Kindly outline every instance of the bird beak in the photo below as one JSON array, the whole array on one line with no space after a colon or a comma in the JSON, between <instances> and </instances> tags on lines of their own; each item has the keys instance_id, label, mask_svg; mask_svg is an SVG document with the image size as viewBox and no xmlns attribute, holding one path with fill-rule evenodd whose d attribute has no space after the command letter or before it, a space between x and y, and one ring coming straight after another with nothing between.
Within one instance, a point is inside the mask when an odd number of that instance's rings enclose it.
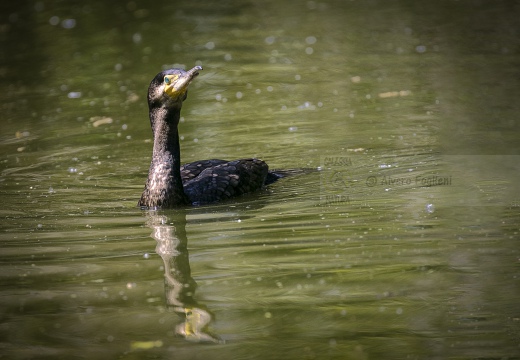
<instances>
[{"instance_id":1,"label":"bird beak","mask_svg":"<svg viewBox=\"0 0 520 360\"><path fill-rule=\"evenodd\" d=\"M173 86L174 87L176 91L181 91L186 89L193 79L197 76L198 76L200 70L204 69L200 66L196 66L194 67L188 71L175 82Z\"/></svg>"},{"instance_id":2,"label":"bird beak","mask_svg":"<svg viewBox=\"0 0 520 360\"><path fill-rule=\"evenodd\" d=\"M178 77L176 76L171 79L172 82L164 88L164 92L174 99L182 95L186 92L188 87L191 82L199 73L199 71L203 69L201 66L196 66L191 69L182 75Z\"/></svg>"},{"instance_id":3,"label":"bird beak","mask_svg":"<svg viewBox=\"0 0 520 360\"><path fill-rule=\"evenodd\" d=\"M199 73L197 72L203 70L202 66L198 66L198 65L188 71L188 75L189 73L192 79L198 75Z\"/></svg>"}]
</instances>

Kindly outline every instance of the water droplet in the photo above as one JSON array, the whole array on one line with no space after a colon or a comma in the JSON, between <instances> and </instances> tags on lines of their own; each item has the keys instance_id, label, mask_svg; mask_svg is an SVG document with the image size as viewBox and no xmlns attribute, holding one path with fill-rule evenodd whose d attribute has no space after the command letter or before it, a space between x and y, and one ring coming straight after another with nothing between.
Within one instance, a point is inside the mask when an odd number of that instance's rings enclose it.
<instances>
[{"instance_id":1,"label":"water droplet","mask_svg":"<svg viewBox=\"0 0 520 360\"><path fill-rule=\"evenodd\" d=\"M426 51L426 46L422 45L420 45L415 48L416 52L421 53L425 53Z\"/></svg>"},{"instance_id":2,"label":"water droplet","mask_svg":"<svg viewBox=\"0 0 520 360\"><path fill-rule=\"evenodd\" d=\"M60 18L57 16L53 16L49 19L49 23L54 26L58 25L60 21Z\"/></svg>"},{"instance_id":3,"label":"water droplet","mask_svg":"<svg viewBox=\"0 0 520 360\"><path fill-rule=\"evenodd\" d=\"M69 92L67 96L72 99L76 98L80 98L82 95L82 93L80 92Z\"/></svg>"},{"instance_id":4,"label":"water droplet","mask_svg":"<svg viewBox=\"0 0 520 360\"><path fill-rule=\"evenodd\" d=\"M136 44L138 44L142 42L142 35L139 33L134 33L132 37L132 41Z\"/></svg>"},{"instance_id":5,"label":"water droplet","mask_svg":"<svg viewBox=\"0 0 520 360\"><path fill-rule=\"evenodd\" d=\"M308 36L305 40L307 44L311 45L316 43L317 40L316 37L312 36Z\"/></svg>"},{"instance_id":6,"label":"water droplet","mask_svg":"<svg viewBox=\"0 0 520 360\"><path fill-rule=\"evenodd\" d=\"M275 41L275 37L273 36L269 36L265 38L265 43L269 45L272 45Z\"/></svg>"},{"instance_id":7,"label":"water droplet","mask_svg":"<svg viewBox=\"0 0 520 360\"><path fill-rule=\"evenodd\" d=\"M76 25L76 20L74 19L64 19L61 24L63 28L67 29L71 29L75 27Z\"/></svg>"}]
</instances>

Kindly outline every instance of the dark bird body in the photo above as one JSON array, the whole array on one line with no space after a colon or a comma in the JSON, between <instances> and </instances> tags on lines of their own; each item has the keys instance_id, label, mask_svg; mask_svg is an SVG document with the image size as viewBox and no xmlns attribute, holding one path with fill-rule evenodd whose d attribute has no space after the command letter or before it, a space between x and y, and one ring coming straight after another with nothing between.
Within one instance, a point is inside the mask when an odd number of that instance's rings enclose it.
<instances>
[{"instance_id":1,"label":"dark bird body","mask_svg":"<svg viewBox=\"0 0 520 360\"><path fill-rule=\"evenodd\" d=\"M153 209L205 204L227 199L257 190L283 176L281 173L269 171L268 166L264 161L252 158L230 161L213 159L194 162L181 166L180 159L180 150L178 126L182 104L187 96L187 87L202 68L197 66L188 71L177 69L166 70L157 74L150 84L148 92L149 115L154 138L153 154L148 176L143 193L138 203L139 207Z\"/></svg>"}]
</instances>

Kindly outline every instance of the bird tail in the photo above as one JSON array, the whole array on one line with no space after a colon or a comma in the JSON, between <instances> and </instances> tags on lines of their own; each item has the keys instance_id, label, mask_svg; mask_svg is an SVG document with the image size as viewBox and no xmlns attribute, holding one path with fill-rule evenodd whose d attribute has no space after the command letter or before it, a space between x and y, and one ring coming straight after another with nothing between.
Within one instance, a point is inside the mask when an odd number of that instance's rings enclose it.
<instances>
[{"instance_id":1,"label":"bird tail","mask_svg":"<svg viewBox=\"0 0 520 360\"><path fill-rule=\"evenodd\" d=\"M273 183L280 179L285 178L290 176L294 176L298 175L307 174L317 171L319 171L315 168L296 168L296 169L274 170L270 170L267 175L265 182L265 186Z\"/></svg>"}]
</instances>

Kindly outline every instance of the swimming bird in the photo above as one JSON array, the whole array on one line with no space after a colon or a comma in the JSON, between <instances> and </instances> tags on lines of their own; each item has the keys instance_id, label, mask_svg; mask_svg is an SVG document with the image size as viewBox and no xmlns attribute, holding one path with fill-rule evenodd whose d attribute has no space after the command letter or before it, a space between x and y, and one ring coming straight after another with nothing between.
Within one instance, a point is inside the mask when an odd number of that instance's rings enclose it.
<instances>
[{"instance_id":1,"label":"swimming bird","mask_svg":"<svg viewBox=\"0 0 520 360\"><path fill-rule=\"evenodd\" d=\"M254 158L248 158L230 161L214 159L193 162L181 166L179 135L178 128L182 104L186 100L189 85L202 69L199 65L187 71L176 68L163 71L157 74L150 83L148 93L149 116L153 135L153 150L151 163L145 187L138 204L142 208L151 209L180 207L185 206L206 204L235 197L247 193L254 192L284 176L282 172L269 171L268 165L264 161Z\"/></svg>"}]
</instances>

